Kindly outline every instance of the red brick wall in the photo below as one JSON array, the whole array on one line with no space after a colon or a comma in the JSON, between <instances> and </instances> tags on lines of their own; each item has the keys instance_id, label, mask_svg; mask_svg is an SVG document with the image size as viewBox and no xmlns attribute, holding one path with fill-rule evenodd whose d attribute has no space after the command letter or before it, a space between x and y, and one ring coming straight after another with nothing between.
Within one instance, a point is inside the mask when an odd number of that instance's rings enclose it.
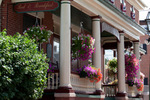
<instances>
[{"instance_id":1,"label":"red brick wall","mask_svg":"<svg viewBox=\"0 0 150 100\"><path fill-rule=\"evenodd\" d=\"M121 5L120 0L115 0L115 6L119 9L121 10Z\"/></svg>"},{"instance_id":2,"label":"red brick wall","mask_svg":"<svg viewBox=\"0 0 150 100\"><path fill-rule=\"evenodd\" d=\"M126 4L126 16L127 14L130 18L131 16L131 9L130 11L131 6L127 1Z\"/></svg>"},{"instance_id":3,"label":"red brick wall","mask_svg":"<svg viewBox=\"0 0 150 100\"><path fill-rule=\"evenodd\" d=\"M47 26L47 29L53 31L53 24L52 13L48 12L44 12L44 17L42 21L42 25ZM46 47L47 43L43 43L42 45L42 49L43 47L45 54L46 52ZM54 37L52 36L50 40L53 40L51 39ZM54 43L51 41L51 45L52 44Z\"/></svg>"},{"instance_id":4,"label":"red brick wall","mask_svg":"<svg viewBox=\"0 0 150 100\"><path fill-rule=\"evenodd\" d=\"M16 33L17 32L21 33L22 35L23 29L23 14L19 14L13 11L13 6L10 2L10 0L3 0L2 5L2 24L1 28L4 29L6 28L7 29L7 33L10 35L12 35Z\"/></svg>"},{"instance_id":5,"label":"red brick wall","mask_svg":"<svg viewBox=\"0 0 150 100\"><path fill-rule=\"evenodd\" d=\"M3 31L3 29L7 28L7 2L10 2L10 0L3 0L1 6L1 12L2 20L2 24L1 28Z\"/></svg>"},{"instance_id":6,"label":"red brick wall","mask_svg":"<svg viewBox=\"0 0 150 100\"><path fill-rule=\"evenodd\" d=\"M131 12L130 8L133 6L130 4L125 0L126 4L126 16L127 14L130 18L131 16ZM139 11L138 10L134 8L135 10L136 18L135 16L135 20L138 24L139 22ZM121 9L121 5L120 0L115 0L115 5L120 11Z\"/></svg>"},{"instance_id":7,"label":"red brick wall","mask_svg":"<svg viewBox=\"0 0 150 100\"><path fill-rule=\"evenodd\" d=\"M135 13L136 17L135 15L135 20L138 24L139 22L139 11L138 10L134 8L135 9Z\"/></svg>"},{"instance_id":8,"label":"red brick wall","mask_svg":"<svg viewBox=\"0 0 150 100\"><path fill-rule=\"evenodd\" d=\"M146 55L142 55L142 57L141 57L140 68L141 68L140 70L141 70L142 73L144 73L145 77L148 77L148 80L149 80L149 66L150 66L150 45L147 46L147 54ZM140 42L142 45L146 39L148 39L149 36L147 35L146 36L142 36L140 37ZM149 82L149 81L148 82Z\"/></svg>"}]
</instances>

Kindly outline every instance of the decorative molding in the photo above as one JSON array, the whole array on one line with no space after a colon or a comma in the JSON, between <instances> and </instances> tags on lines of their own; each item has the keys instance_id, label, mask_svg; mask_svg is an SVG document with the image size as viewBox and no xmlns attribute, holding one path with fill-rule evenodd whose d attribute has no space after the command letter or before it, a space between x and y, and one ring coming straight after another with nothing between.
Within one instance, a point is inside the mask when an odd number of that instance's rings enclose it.
<instances>
[{"instance_id":1,"label":"decorative molding","mask_svg":"<svg viewBox=\"0 0 150 100\"><path fill-rule=\"evenodd\" d=\"M55 0L58 1L74 1L72 0Z\"/></svg>"},{"instance_id":2,"label":"decorative molding","mask_svg":"<svg viewBox=\"0 0 150 100\"><path fill-rule=\"evenodd\" d=\"M99 14L98 16L91 16L92 19L97 18L101 19L102 18Z\"/></svg>"},{"instance_id":3,"label":"decorative molding","mask_svg":"<svg viewBox=\"0 0 150 100\"><path fill-rule=\"evenodd\" d=\"M133 5L137 10L145 10L143 9L147 7L146 4L142 3L144 2L140 0L126 0L129 4Z\"/></svg>"},{"instance_id":4,"label":"decorative molding","mask_svg":"<svg viewBox=\"0 0 150 100\"><path fill-rule=\"evenodd\" d=\"M118 32L120 33L125 33L123 30L121 31Z\"/></svg>"}]
</instances>

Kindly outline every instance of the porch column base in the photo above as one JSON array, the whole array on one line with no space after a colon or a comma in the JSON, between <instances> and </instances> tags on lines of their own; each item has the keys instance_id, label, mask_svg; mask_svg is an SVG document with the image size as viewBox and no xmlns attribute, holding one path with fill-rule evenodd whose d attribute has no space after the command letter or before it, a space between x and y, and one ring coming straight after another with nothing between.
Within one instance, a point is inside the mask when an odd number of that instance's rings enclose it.
<instances>
[{"instance_id":1,"label":"porch column base","mask_svg":"<svg viewBox=\"0 0 150 100\"><path fill-rule=\"evenodd\" d=\"M116 95L115 99L118 100L128 100L127 94L125 93L119 93L119 91Z\"/></svg>"},{"instance_id":2,"label":"porch column base","mask_svg":"<svg viewBox=\"0 0 150 100\"><path fill-rule=\"evenodd\" d=\"M102 100L105 98L105 93L101 90L97 90L92 94L95 95L99 95L101 99Z\"/></svg>"},{"instance_id":3,"label":"porch column base","mask_svg":"<svg viewBox=\"0 0 150 100\"><path fill-rule=\"evenodd\" d=\"M71 87L59 87L56 91L54 95L55 96L55 100L75 100L76 95L74 91Z\"/></svg>"},{"instance_id":4,"label":"porch column base","mask_svg":"<svg viewBox=\"0 0 150 100\"><path fill-rule=\"evenodd\" d=\"M139 93L136 95L136 98L143 98L143 94Z\"/></svg>"}]
</instances>

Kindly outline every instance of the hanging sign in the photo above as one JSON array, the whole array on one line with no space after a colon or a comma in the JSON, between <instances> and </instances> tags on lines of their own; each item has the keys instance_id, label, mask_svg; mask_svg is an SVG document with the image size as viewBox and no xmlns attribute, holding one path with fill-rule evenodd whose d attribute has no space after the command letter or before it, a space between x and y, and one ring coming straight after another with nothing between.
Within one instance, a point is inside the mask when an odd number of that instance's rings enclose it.
<instances>
[{"instance_id":1,"label":"hanging sign","mask_svg":"<svg viewBox=\"0 0 150 100\"><path fill-rule=\"evenodd\" d=\"M37 2L32 2L20 3L14 4L14 9L17 13L21 13L36 12L51 11L55 10L59 7L59 3L56 1L41 1L39 2L35 1Z\"/></svg>"}]
</instances>

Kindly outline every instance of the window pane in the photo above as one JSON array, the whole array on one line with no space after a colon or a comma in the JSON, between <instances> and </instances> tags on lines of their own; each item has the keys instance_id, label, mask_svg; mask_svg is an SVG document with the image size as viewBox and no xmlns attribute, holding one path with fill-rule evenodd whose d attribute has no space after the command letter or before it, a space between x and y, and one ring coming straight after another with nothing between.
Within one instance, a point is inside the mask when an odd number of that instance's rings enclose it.
<instances>
[{"instance_id":1,"label":"window pane","mask_svg":"<svg viewBox=\"0 0 150 100\"><path fill-rule=\"evenodd\" d=\"M59 65L59 44L60 46L59 39L58 38L54 38L53 45L53 61L54 63L58 62Z\"/></svg>"}]
</instances>

